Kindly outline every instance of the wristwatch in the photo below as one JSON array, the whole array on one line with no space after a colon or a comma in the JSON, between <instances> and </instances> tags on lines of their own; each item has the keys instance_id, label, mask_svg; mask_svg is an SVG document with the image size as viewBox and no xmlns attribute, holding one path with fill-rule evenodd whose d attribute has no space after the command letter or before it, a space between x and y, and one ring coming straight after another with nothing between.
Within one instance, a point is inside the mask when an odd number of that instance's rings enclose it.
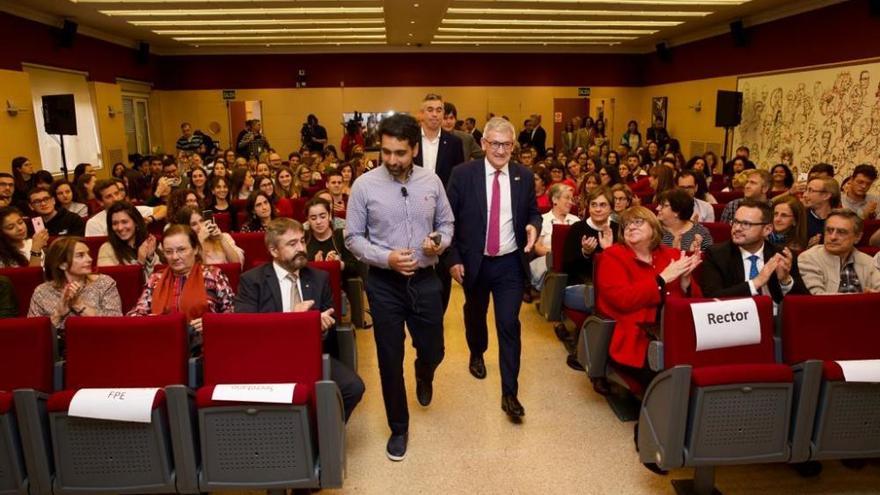
<instances>
[{"instance_id":1,"label":"wristwatch","mask_svg":"<svg viewBox=\"0 0 880 495\"><path fill-rule=\"evenodd\" d=\"M32 257L41 258L42 256L42 252L38 251L30 251L30 256Z\"/></svg>"}]
</instances>

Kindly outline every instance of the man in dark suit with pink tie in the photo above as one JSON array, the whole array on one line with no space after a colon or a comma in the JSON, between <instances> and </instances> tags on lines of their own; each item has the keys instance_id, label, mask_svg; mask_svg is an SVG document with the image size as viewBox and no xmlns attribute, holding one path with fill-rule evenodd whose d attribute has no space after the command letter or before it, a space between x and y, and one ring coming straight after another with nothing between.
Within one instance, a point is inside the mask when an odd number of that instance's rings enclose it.
<instances>
[{"instance_id":1,"label":"man in dark suit with pink tie","mask_svg":"<svg viewBox=\"0 0 880 495\"><path fill-rule=\"evenodd\" d=\"M519 313L522 300L522 288L529 272L527 255L532 249L540 229L541 219L537 207L532 173L524 166L509 161L516 138L515 130L511 123L501 118L493 118L485 126L482 141L485 159L468 162L454 168L447 189L449 202L456 219L454 237L449 256L450 275L464 287L466 300L464 308L466 335L471 355L468 369L478 380L486 377L486 369L483 357L488 345L488 331L486 319L490 293L493 298L499 346L499 359L502 382L502 409L517 423L525 413L517 397L521 347Z\"/></svg>"}]
</instances>

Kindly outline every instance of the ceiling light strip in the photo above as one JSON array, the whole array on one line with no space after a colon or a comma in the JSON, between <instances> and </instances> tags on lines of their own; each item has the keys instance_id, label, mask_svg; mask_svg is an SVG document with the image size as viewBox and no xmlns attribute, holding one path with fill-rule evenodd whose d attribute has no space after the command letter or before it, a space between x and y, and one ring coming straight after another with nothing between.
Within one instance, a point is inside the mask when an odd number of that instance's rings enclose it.
<instances>
[{"instance_id":1,"label":"ceiling light strip","mask_svg":"<svg viewBox=\"0 0 880 495\"><path fill-rule=\"evenodd\" d=\"M297 7L295 8L261 8L217 9L179 9L157 10L104 10L98 11L104 15L122 17L161 17L178 16L182 17L211 16L254 15L304 15L327 14L383 14L383 7Z\"/></svg>"},{"instance_id":2,"label":"ceiling light strip","mask_svg":"<svg viewBox=\"0 0 880 495\"><path fill-rule=\"evenodd\" d=\"M533 41L489 41L485 42L475 41L434 41L429 44L434 45L473 45L477 46L486 45L516 45L520 46L529 45L541 45L545 46L550 45L592 45L615 46L620 44L620 42L565 42L543 41Z\"/></svg>"},{"instance_id":3,"label":"ceiling light strip","mask_svg":"<svg viewBox=\"0 0 880 495\"><path fill-rule=\"evenodd\" d=\"M127 23L137 26L146 27L175 27L226 26L268 26L291 25L317 25L350 24L360 25L369 24L384 24L384 18L346 18L304 19L190 19L168 20L131 20Z\"/></svg>"},{"instance_id":4,"label":"ceiling light strip","mask_svg":"<svg viewBox=\"0 0 880 495\"><path fill-rule=\"evenodd\" d=\"M293 36L255 36L251 37L243 36L228 36L206 37L177 37L171 38L177 41L186 42L217 41L259 41L282 40L311 39L352 39L375 40L386 40L385 34L381 35L315 35Z\"/></svg>"},{"instance_id":5,"label":"ceiling light strip","mask_svg":"<svg viewBox=\"0 0 880 495\"><path fill-rule=\"evenodd\" d=\"M194 43L189 45L195 47L224 47L253 46L269 47L278 46L307 46L352 45L375 46L382 46L386 43L346 41L337 42L327 41L305 41L303 42L283 42L261 43L232 43L228 42L214 43Z\"/></svg>"},{"instance_id":6,"label":"ceiling light strip","mask_svg":"<svg viewBox=\"0 0 880 495\"><path fill-rule=\"evenodd\" d=\"M495 8L449 8L445 13L456 15L522 15L526 16L545 15L568 16L602 17L704 17L713 13L706 11L643 11L609 10L533 9Z\"/></svg>"},{"instance_id":7,"label":"ceiling light strip","mask_svg":"<svg viewBox=\"0 0 880 495\"><path fill-rule=\"evenodd\" d=\"M588 34L607 34L611 35L615 34L626 35L648 35L655 34L658 30L630 29L569 29L547 28L525 28L521 29L507 28L476 28L440 27L437 32L458 33L483 33L487 34L506 33L524 33L547 34L577 33Z\"/></svg>"},{"instance_id":8,"label":"ceiling light strip","mask_svg":"<svg viewBox=\"0 0 880 495\"><path fill-rule=\"evenodd\" d=\"M351 32L374 33L385 33L385 27L367 28L361 27L341 28L316 28L312 29L304 28L253 29L229 29L207 30L154 30L153 32L160 35L178 36L191 35L223 35L246 34L274 34L314 32Z\"/></svg>"},{"instance_id":9,"label":"ceiling light strip","mask_svg":"<svg viewBox=\"0 0 880 495\"><path fill-rule=\"evenodd\" d=\"M543 25L566 26L595 27L669 27L681 25L684 21L627 21L605 20L567 20L545 19L547 20L523 19L444 19L440 25L509 25L513 23L520 25Z\"/></svg>"},{"instance_id":10,"label":"ceiling light strip","mask_svg":"<svg viewBox=\"0 0 880 495\"><path fill-rule=\"evenodd\" d=\"M526 40L533 40L533 37L525 37L519 34L510 36L506 35L497 35L493 36L481 35L441 35L435 35L433 39L438 40L492 40L496 39L507 40L521 39ZM625 41L639 39L635 36L553 36L546 39L560 40L605 41Z\"/></svg>"},{"instance_id":11,"label":"ceiling light strip","mask_svg":"<svg viewBox=\"0 0 880 495\"><path fill-rule=\"evenodd\" d=\"M554 3L559 4L596 5L658 5L681 6L732 6L741 5L747 3L752 0L467 0L471 3L529 3L533 4Z\"/></svg>"}]
</instances>

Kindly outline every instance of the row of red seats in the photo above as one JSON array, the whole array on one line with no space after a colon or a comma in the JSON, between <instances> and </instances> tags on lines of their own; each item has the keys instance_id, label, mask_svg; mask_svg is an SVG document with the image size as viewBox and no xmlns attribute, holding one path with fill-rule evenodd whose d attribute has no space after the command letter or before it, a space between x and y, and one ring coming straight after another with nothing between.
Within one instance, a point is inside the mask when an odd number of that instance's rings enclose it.
<instances>
[{"instance_id":1,"label":"row of red seats","mask_svg":"<svg viewBox=\"0 0 880 495\"><path fill-rule=\"evenodd\" d=\"M198 493L207 491L342 487L345 463L344 420L340 391L330 379L328 356L322 357L319 312L296 313L204 315L203 361L188 359L187 330L182 315L166 315L149 318L71 318L66 325L67 352L62 373L52 373L63 368L53 362L53 337L48 318L0 319L0 446L0 489L5 493ZM150 423L120 422L69 416L69 406L77 390L95 388L160 387L153 403ZM212 392L218 384L267 384L296 383L291 405L213 401ZM201 374L202 384L193 380Z\"/></svg>"},{"instance_id":2,"label":"row of red seats","mask_svg":"<svg viewBox=\"0 0 880 495\"><path fill-rule=\"evenodd\" d=\"M698 493L712 493L716 465L780 462L800 463L808 460L866 458L880 456L880 390L877 383L847 382L838 360L877 360L880 366L880 328L873 317L880 302L878 293L834 296L788 296L783 303L780 322L774 320L772 302L768 296L754 297L760 314L761 340L758 344L697 351L691 304L707 301L700 299L669 299L664 307L659 338L650 344L648 359L651 369L659 373L646 388L626 370L608 360L608 350L615 323L601 316L591 316L581 328L578 356L591 380L611 380L641 400L638 412L638 445L641 462L657 464L661 469L696 467L696 475L690 486Z\"/></svg>"}]
</instances>

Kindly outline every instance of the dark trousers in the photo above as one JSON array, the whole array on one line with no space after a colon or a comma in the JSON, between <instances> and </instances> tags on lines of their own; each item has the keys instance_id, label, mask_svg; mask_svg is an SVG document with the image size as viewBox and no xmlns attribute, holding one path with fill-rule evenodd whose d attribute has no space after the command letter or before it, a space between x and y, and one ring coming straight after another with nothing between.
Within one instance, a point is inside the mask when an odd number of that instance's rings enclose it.
<instances>
[{"instance_id":1,"label":"dark trousers","mask_svg":"<svg viewBox=\"0 0 880 495\"><path fill-rule=\"evenodd\" d=\"M499 346L499 359L502 382L502 394L507 395L516 395L518 391L517 379L520 366L521 342L521 327L519 319L519 313L522 302L522 292L525 278L519 252L515 252L499 257L484 257L476 278L472 284L466 279L464 314L467 343L471 354L481 356L487 350L488 342L487 314L490 293L494 300L495 322Z\"/></svg>"},{"instance_id":2,"label":"dark trousers","mask_svg":"<svg viewBox=\"0 0 880 495\"><path fill-rule=\"evenodd\" d=\"M414 276L406 277L394 271L371 267L367 292L373 319L373 331L376 344L383 396L389 426L393 434L401 434L408 431L409 416L403 370L405 334L404 325L408 328L416 351L415 372L418 379L432 381L435 370L444 358L442 291L441 284L433 268L420 269Z\"/></svg>"},{"instance_id":3,"label":"dark trousers","mask_svg":"<svg viewBox=\"0 0 880 495\"><path fill-rule=\"evenodd\" d=\"M335 358L331 358L330 363L330 377L337 385L340 390L342 397L345 421L347 422L357 404L360 402L365 391L365 385L361 378L352 370Z\"/></svg>"},{"instance_id":4,"label":"dark trousers","mask_svg":"<svg viewBox=\"0 0 880 495\"><path fill-rule=\"evenodd\" d=\"M448 261L448 250L439 256L439 260L435 268L439 279L442 285L442 304L444 315L448 306L451 295L452 279L449 269Z\"/></svg>"}]
</instances>

